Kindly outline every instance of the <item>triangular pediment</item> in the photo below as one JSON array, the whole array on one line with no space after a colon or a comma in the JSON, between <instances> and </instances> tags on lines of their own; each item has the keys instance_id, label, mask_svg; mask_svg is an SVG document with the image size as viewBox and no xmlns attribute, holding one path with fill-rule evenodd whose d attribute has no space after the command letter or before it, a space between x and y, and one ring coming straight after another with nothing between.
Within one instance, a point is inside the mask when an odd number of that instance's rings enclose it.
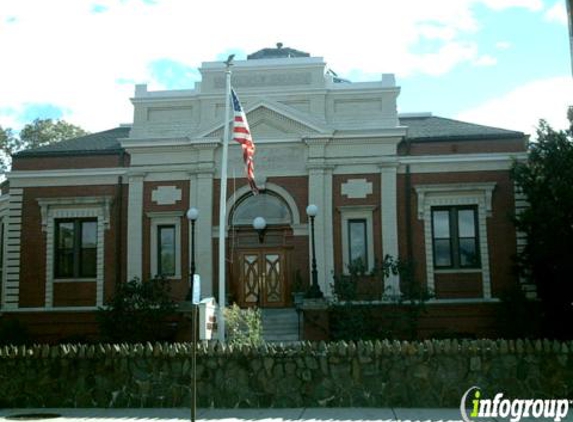
<instances>
[{"instance_id":1,"label":"triangular pediment","mask_svg":"<svg viewBox=\"0 0 573 422\"><path fill-rule=\"evenodd\" d=\"M254 139L290 138L295 137L300 137L333 132L326 127L316 122L307 116L303 116L301 112L290 107L274 103L264 102L260 102L246 111L247 120ZM223 137L223 124L221 123L202 133L200 137L214 137L219 138Z\"/></svg>"}]
</instances>

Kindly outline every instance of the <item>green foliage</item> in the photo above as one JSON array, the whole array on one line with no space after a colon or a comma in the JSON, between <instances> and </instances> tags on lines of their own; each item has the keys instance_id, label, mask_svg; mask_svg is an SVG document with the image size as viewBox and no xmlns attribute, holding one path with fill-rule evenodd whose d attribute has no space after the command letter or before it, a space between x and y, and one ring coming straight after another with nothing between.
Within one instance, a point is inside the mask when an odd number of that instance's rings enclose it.
<instances>
[{"instance_id":1,"label":"green foliage","mask_svg":"<svg viewBox=\"0 0 573 422\"><path fill-rule=\"evenodd\" d=\"M85 130L80 127L67 122L63 120L43 119L35 119L33 122L26 124L20 132L19 136L15 135L14 131L10 128L3 129L0 125L0 149L4 155L0 159L0 167L5 170L9 165L9 158L14 154L22 150L35 148L47 145L88 134Z\"/></svg>"},{"instance_id":2,"label":"green foliage","mask_svg":"<svg viewBox=\"0 0 573 422\"><path fill-rule=\"evenodd\" d=\"M338 301L330 307L332 340L362 340L386 338L413 339L417 338L419 318L425 310L425 303L433 296L423 284L416 281L412 276L412 264L386 255L383 260L376 265L374 271L368 272L363 264L358 261L349 266L347 275L334 275L333 291ZM375 286L381 286L390 275L399 275L401 294L397 295L387 288L383 295L369 295L367 301L358 294L358 287L361 283L370 286L370 292L366 289L367 294L376 291ZM385 303L372 303L381 300ZM358 299L363 299L358 303L354 302Z\"/></svg>"},{"instance_id":3,"label":"green foliage","mask_svg":"<svg viewBox=\"0 0 573 422\"><path fill-rule=\"evenodd\" d=\"M27 327L17 319L0 319L0 345L26 345L31 343L31 338Z\"/></svg>"},{"instance_id":4,"label":"green foliage","mask_svg":"<svg viewBox=\"0 0 573 422\"><path fill-rule=\"evenodd\" d=\"M26 124L20 133L20 139L25 147L28 149L47 145L69 139L85 135L88 133L80 127L64 121L65 120L39 119L35 119L32 123Z\"/></svg>"},{"instance_id":5,"label":"green foliage","mask_svg":"<svg viewBox=\"0 0 573 422\"><path fill-rule=\"evenodd\" d=\"M571 282L573 273L573 134L571 129L559 131L553 130L545 121L541 121L537 130L537 142L531 143L527 162L516 162L512 170L513 178L528 200L528 207L515 218L515 226L527 236L527 244L518 257L517 263L522 275L528 277L536 284L544 315L544 334L551 337L562 338L573 338L573 326L567 322L573 320L573 283Z\"/></svg>"},{"instance_id":6,"label":"green foliage","mask_svg":"<svg viewBox=\"0 0 573 422\"><path fill-rule=\"evenodd\" d=\"M512 339L536 338L540 337L539 302L528 300L522 288L518 284L505 290L500 297L501 301L501 305L498 309L498 319L500 327L500 333L503 338Z\"/></svg>"},{"instance_id":7,"label":"green foliage","mask_svg":"<svg viewBox=\"0 0 573 422\"><path fill-rule=\"evenodd\" d=\"M175 311L175 304L170 295L169 283L163 278L157 277L143 283L136 278L124 283L119 283L116 287L116 292L108 306L104 308L100 308L97 315L101 333L105 341L135 343L135 342L160 341L169 340L170 332L167 319Z\"/></svg>"},{"instance_id":8,"label":"green foliage","mask_svg":"<svg viewBox=\"0 0 573 422\"><path fill-rule=\"evenodd\" d=\"M229 343L236 346L250 346L257 347L263 344L262 316L259 308L253 308L241 309L238 305L234 304L230 307L225 308L226 335Z\"/></svg>"}]
</instances>

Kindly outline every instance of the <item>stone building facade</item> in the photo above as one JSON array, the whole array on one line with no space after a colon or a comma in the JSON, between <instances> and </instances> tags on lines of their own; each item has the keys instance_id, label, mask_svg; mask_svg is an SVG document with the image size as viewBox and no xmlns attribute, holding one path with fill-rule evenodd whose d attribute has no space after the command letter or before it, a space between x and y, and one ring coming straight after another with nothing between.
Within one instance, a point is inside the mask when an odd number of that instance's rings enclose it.
<instances>
[{"instance_id":1,"label":"stone building facade","mask_svg":"<svg viewBox=\"0 0 573 422\"><path fill-rule=\"evenodd\" d=\"M5 316L16 316L47 336L94 332L93 314L113 293L115 284L137 277L144 280L160 273L169 278L176 301L187 295L190 266L190 225L184 214L192 205L200 211L196 226L196 271L201 275L203 296L218 296L218 226L225 223L227 236L227 290L230 300L244 306L291 307L295 280L310 281L309 221L305 211L308 204L315 204L316 257L320 288L330 298L333 273L344 273L352 262L359 262L370 269L387 254L414 262L416 278L435 293L430 306L462 306L478 315L466 324L479 323L480 307L496 302L504 290L519 282L512 271L512 259L520 241L509 218L520 204L508 172L513 160L525 158L527 138L523 133L473 124L425 114L397 114L399 89L392 74L384 74L378 82L349 82L330 71L323 59L281 47L263 50L233 65L232 83L242 102L256 143L255 170L261 194L253 197L245 180L240 146L230 141L226 218L218 220L224 105L225 66L218 62L202 63L200 82L191 90L149 91L145 85L137 85L133 99L134 115L132 124L16 154L0 200L3 241L0 312ZM250 224L257 215L265 218L268 226L261 240ZM401 287L399 277L391 276L381 290L399 295Z\"/></svg>"}]
</instances>

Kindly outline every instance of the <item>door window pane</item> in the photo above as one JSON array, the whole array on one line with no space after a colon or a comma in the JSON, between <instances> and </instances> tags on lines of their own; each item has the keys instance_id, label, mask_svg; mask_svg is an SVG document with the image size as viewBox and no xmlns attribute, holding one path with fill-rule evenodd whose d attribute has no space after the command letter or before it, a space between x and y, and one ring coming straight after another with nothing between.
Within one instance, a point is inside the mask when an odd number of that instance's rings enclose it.
<instances>
[{"instance_id":1,"label":"door window pane","mask_svg":"<svg viewBox=\"0 0 573 422\"><path fill-rule=\"evenodd\" d=\"M368 269L367 250L367 242L366 219L354 219L352 220L348 220L349 253L349 261L351 265L361 265Z\"/></svg>"},{"instance_id":2,"label":"door window pane","mask_svg":"<svg viewBox=\"0 0 573 422\"><path fill-rule=\"evenodd\" d=\"M158 274L166 276L171 276L175 275L175 225L166 225L164 226L158 226Z\"/></svg>"}]
</instances>

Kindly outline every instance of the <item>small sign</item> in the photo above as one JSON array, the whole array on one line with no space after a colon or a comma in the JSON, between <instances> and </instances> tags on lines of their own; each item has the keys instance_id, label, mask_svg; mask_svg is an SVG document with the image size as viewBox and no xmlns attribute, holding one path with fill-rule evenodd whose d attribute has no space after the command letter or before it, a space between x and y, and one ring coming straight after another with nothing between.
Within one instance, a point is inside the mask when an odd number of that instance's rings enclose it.
<instances>
[{"instance_id":1,"label":"small sign","mask_svg":"<svg viewBox=\"0 0 573 422\"><path fill-rule=\"evenodd\" d=\"M199 304L201 300L200 295L201 297L201 284L200 277L198 274L194 274L193 281L193 289L192 302L195 306Z\"/></svg>"}]
</instances>

